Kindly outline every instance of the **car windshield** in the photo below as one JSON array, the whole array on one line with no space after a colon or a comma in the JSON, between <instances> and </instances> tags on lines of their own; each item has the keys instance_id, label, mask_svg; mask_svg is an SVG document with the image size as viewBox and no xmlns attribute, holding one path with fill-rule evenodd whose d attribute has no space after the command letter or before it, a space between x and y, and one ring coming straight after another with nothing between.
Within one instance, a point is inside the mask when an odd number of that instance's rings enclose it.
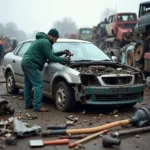
<instances>
[{"instance_id":1,"label":"car windshield","mask_svg":"<svg viewBox=\"0 0 150 150\"><path fill-rule=\"evenodd\" d=\"M121 14L119 15L118 16L118 21L136 21L136 14Z\"/></svg>"},{"instance_id":2,"label":"car windshield","mask_svg":"<svg viewBox=\"0 0 150 150\"><path fill-rule=\"evenodd\" d=\"M92 43L76 42L70 43L72 42L58 43L58 42L53 45L53 51L54 53L57 52L68 49L73 54L75 54L71 57L71 61L104 61L102 60L107 61L111 61L111 60L103 51L98 48L93 44Z\"/></svg>"}]
</instances>

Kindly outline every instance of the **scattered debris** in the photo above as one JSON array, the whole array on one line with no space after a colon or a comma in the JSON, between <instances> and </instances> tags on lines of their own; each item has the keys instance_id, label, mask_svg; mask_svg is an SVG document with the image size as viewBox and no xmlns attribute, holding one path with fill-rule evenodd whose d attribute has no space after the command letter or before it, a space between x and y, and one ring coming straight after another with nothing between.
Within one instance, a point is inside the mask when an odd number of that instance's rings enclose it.
<instances>
[{"instance_id":1,"label":"scattered debris","mask_svg":"<svg viewBox=\"0 0 150 150\"><path fill-rule=\"evenodd\" d=\"M116 108L113 112L113 116L114 115L118 114L118 110Z\"/></svg>"},{"instance_id":2,"label":"scattered debris","mask_svg":"<svg viewBox=\"0 0 150 150\"><path fill-rule=\"evenodd\" d=\"M22 121L19 120L15 117L14 116L13 123L13 131L16 136L20 137L24 137L34 135L36 135L42 130L40 126L35 125L30 128L27 128Z\"/></svg>"},{"instance_id":3,"label":"scattered debris","mask_svg":"<svg viewBox=\"0 0 150 150\"><path fill-rule=\"evenodd\" d=\"M111 123L110 119L109 121L105 122L107 123Z\"/></svg>"},{"instance_id":4,"label":"scattered debris","mask_svg":"<svg viewBox=\"0 0 150 150\"><path fill-rule=\"evenodd\" d=\"M119 117L117 116L119 115L114 115L115 118Z\"/></svg>"},{"instance_id":5,"label":"scattered debris","mask_svg":"<svg viewBox=\"0 0 150 150\"><path fill-rule=\"evenodd\" d=\"M144 102L142 103L140 104L142 105L148 105L148 104Z\"/></svg>"},{"instance_id":6,"label":"scattered debris","mask_svg":"<svg viewBox=\"0 0 150 150\"><path fill-rule=\"evenodd\" d=\"M99 114L100 117L104 116L102 115L104 114Z\"/></svg>"},{"instance_id":7,"label":"scattered debris","mask_svg":"<svg viewBox=\"0 0 150 150\"><path fill-rule=\"evenodd\" d=\"M82 114L86 114L86 110L85 109L82 113Z\"/></svg>"},{"instance_id":8,"label":"scattered debris","mask_svg":"<svg viewBox=\"0 0 150 150\"><path fill-rule=\"evenodd\" d=\"M139 135L135 135L135 138L139 138L140 136Z\"/></svg>"},{"instance_id":9,"label":"scattered debris","mask_svg":"<svg viewBox=\"0 0 150 150\"><path fill-rule=\"evenodd\" d=\"M23 100L24 97L22 95L19 99L19 100Z\"/></svg>"},{"instance_id":10,"label":"scattered debris","mask_svg":"<svg viewBox=\"0 0 150 150\"><path fill-rule=\"evenodd\" d=\"M0 115L7 115L8 114L13 115L15 111L9 104L8 106L8 102L5 100L1 98L0 99Z\"/></svg>"},{"instance_id":11,"label":"scattered debris","mask_svg":"<svg viewBox=\"0 0 150 150\"><path fill-rule=\"evenodd\" d=\"M66 124L69 125L74 125L74 121L66 121Z\"/></svg>"},{"instance_id":12,"label":"scattered debris","mask_svg":"<svg viewBox=\"0 0 150 150\"><path fill-rule=\"evenodd\" d=\"M5 145L1 145L0 143L0 149L5 149L7 147Z\"/></svg>"},{"instance_id":13,"label":"scattered debris","mask_svg":"<svg viewBox=\"0 0 150 150\"><path fill-rule=\"evenodd\" d=\"M89 126L93 125L93 123L91 122L89 122Z\"/></svg>"},{"instance_id":14,"label":"scattered debris","mask_svg":"<svg viewBox=\"0 0 150 150\"><path fill-rule=\"evenodd\" d=\"M78 120L78 118L74 118L72 114L71 116L64 116L69 120L75 122L79 121Z\"/></svg>"},{"instance_id":15,"label":"scattered debris","mask_svg":"<svg viewBox=\"0 0 150 150\"><path fill-rule=\"evenodd\" d=\"M84 120L84 122L87 122L87 120Z\"/></svg>"}]
</instances>

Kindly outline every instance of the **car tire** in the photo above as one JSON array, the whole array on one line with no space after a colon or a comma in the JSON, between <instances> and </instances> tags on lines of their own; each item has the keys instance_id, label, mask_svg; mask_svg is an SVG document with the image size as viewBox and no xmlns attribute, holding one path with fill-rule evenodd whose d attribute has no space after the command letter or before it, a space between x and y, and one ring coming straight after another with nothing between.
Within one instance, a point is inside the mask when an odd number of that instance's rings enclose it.
<instances>
[{"instance_id":1,"label":"car tire","mask_svg":"<svg viewBox=\"0 0 150 150\"><path fill-rule=\"evenodd\" d=\"M126 63L125 61L126 65L132 66L135 66L134 56L134 52L132 50L128 50L126 53L125 59L126 57Z\"/></svg>"},{"instance_id":2,"label":"car tire","mask_svg":"<svg viewBox=\"0 0 150 150\"><path fill-rule=\"evenodd\" d=\"M56 86L55 91L55 101L56 107L59 111L66 112L73 110L73 109L75 106L75 101L74 92L71 86L71 85L64 81L60 81Z\"/></svg>"},{"instance_id":3,"label":"car tire","mask_svg":"<svg viewBox=\"0 0 150 150\"><path fill-rule=\"evenodd\" d=\"M138 42L137 43L135 46L134 53L134 58L136 63L142 63L143 65L144 61L144 56L145 52L147 52L149 48L148 42L144 41L145 40L141 40Z\"/></svg>"},{"instance_id":4,"label":"car tire","mask_svg":"<svg viewBox=\"0 0 150 150\"><path fill-rule=\"evenodd\" d=\"M11 94L16 94L20 91L19 90L16 86L15 84L15 80L12 72L10 70L6 75L6 88L8 93Z\"/></svg>"}]
</instances>

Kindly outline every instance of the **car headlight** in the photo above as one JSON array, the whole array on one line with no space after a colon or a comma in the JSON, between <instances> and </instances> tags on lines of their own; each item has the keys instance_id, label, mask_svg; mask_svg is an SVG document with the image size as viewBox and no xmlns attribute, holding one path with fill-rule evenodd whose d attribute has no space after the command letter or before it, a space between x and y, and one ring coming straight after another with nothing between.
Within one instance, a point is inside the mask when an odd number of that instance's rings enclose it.
<instances>
[{"instance_id":1,"label":"car headlight","mask_svg":"<svg viewBox=\"0 0 150 150\"><path fill-rule=\"evenodd\" d=\"M80 78L80 80L83 85L86 86L100 86L100 83L97 77L98 76L92 75L87 75L83 74L83 76L81 73Z\"/></svg>"},{"instance_id":2,"label":"car headlight","mask_svg":"<svg viewBox=\"0 0 150 150\"><path fill-rule=\"evenodd\" d=\"M143 84L144 82L144 81L143 77L141 73L137 73L136 75L135 73L135 79L134 83L137 84Z\"/></svg>"}]
</instances>

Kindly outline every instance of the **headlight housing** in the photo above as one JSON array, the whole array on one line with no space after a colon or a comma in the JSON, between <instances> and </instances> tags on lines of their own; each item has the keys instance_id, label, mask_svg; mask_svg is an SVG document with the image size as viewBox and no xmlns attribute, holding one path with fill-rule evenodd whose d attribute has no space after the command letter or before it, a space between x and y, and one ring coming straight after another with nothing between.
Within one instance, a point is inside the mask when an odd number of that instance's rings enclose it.
<instances>
[{"instance_id":1,"label":"headlight housing","mask_svg":"<svg viewBox=\"0 0 150 150\"><path fill-rule=\"evenodd\" d=\"M98 76L92 75L90 75L80 74L80 78L81 84L83 84L85 86L100 86L100 83L97 77Z\"/></svg>"}]
</instances>

